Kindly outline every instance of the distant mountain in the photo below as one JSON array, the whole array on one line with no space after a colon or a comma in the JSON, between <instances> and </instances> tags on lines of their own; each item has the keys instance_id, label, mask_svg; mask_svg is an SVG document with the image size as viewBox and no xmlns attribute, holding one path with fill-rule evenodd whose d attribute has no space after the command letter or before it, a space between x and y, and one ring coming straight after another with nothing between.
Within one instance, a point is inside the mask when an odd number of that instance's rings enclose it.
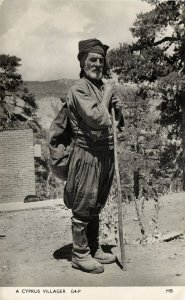
<instances>
[{"instance_id":1,"label":"distant mountain","mask_svg":"<svg viewBox=\"0 0 185 300\"><path fill-rule=\"evenodd\" d=\"M27 81L25 82L30 92L34 94L36 102L38 106L37 113L36 111L38 119L39 117L39 122L42 126L44 128L48 130L51 123L54 118L60 109L61 107L61 103L60 99L61 97L65 97L68 92L70 88L76 81L77 80L67 79L62 79L60 80L46 81L42 82L36 81Z\"/></svg>"},{"instance_id":2,"label":"distant mountain","mask_svg":"<svg viewBox=\"0 0 185 300\"><path fill-rule=\"evenodd\" d=\"M57 97L55 98L65 97L67 93L70 88L76 81L77 80L69 79L60 79L62 80L44 81L27 81L25 82L30 92L32 92L35 96L36 100L39 99L50 97Z\"/></svg>"}]
</instances>

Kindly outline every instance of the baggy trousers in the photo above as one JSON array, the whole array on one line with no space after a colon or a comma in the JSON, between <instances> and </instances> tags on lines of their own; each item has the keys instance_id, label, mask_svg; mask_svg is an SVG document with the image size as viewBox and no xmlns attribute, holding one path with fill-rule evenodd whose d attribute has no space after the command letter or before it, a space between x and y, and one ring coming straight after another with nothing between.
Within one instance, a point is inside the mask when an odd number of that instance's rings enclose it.
<instances>
[{"instance_id":1,"label":"baggy trousers","mask_svg":"<svg viewBox=\"0 0 185 300\"><path fill-rule=\"evenodd\" d=\"M78 219L86 221L90 221L94 216L97 216L105 205L109 194L114 174L114 152L108 148L100 149L85 149L81 147L76 145L71 156L70 161L67 182L64 191L64 202L68 208L71 208L74 217Z\"/></svg>"}]
</instances>

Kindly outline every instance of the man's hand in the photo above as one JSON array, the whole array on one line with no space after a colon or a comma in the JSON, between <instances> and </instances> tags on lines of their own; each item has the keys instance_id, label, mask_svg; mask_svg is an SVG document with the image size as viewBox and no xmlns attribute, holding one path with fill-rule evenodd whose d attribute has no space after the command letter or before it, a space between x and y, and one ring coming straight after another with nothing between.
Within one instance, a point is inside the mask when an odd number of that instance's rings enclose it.
<instances>
[{"instance_id":1,"label":"man's hand","mask_svg":"<svg viewBox=\"0 0 185 300\"><path fill-rule=\"evenodd\" d=\"M123 104L119 97L117 95L113 95L111 102L112 106L118 111L121 111L123 106Z\"/></svg>"},{"instance_id":2,"label":"man's hand","mask_svg":"<svg viewBox=\"0 0 185 300\"><path fill-rule=\"evenodd\" d=\"M116 88L114 82L110 82L106 83L104 87L104 91L102 101L106 106L109 110L109 105L113 96L116 92Z\"/></svg>"},{"instance_id":3,"label":"man's hand","mask_svg":"<svg viewBox=\"0 0 185 300\"><path fill-rule=\"evenodd\" d=\"M120 124L120 122L123 117L122 112L123 114L123 104L120 98L116 95L117 94L113 95L111 102L111 106L114 108L115 112L115 124L117 128Z\"/></svg>"}]
</instances>

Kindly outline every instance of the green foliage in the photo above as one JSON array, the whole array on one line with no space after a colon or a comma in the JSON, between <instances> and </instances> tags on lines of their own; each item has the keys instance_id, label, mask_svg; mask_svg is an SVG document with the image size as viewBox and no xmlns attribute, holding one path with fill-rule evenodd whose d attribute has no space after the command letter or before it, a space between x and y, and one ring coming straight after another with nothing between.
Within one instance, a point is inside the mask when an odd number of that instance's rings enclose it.
<instances>
[{"instance_id":1,"label":"green foliage","mask_svg":"<svg viewBox=\"0 0 185 300\"><path fill-rule=\"evenodd\" d=\"M124 43L120 45L118 49L114 49L110 51L108 57L110 68L119 75L119 80L122 82L131 82L139 84L141 82L147 81L152 82L158 78L158 76L163 76L167 75L172 68L171 64L164 54L162 50L159 48L152 49L148 48L147 49L143 49L142 53L137 52L133 52L133 48L129 45Z\"/></svg>"},{"instance_id":2,"label":"green foliage","mask_svg":"<svg viewBox=\"0 0 185 300\"><path fill-rule=\"evenodd\" d=\"M129 201L135 198L142 197L144 194L147 198L155 196L157 182L156 173L159 167L159 153L162 146L162 139L160 131L160 126L156 122L157 115L152 112L155 108L157 100L153 94L149 90L133 87L126 88L121 86L122 94L125 104L125 117L126 121L125 132L125 140L120 142L119 148L120 164L120 170L122 182L123 197Z\"/></svg>"},{"instance_id":3,"label":"green foliage","mask_svg":"<svg viewBox=\"0 0 185 300\"><path fill-rule=\"evenodd\" d=\"M11 129L15 129L32 128L37 133L40 129L40 128L35 117L35 114L37 107L34 96L29 92L24 83L20 74L17 73L17 67L19 67L21 59L15 56L11 56L3 54L0 57L0 104L0 130Z\"/></svg>"},{"instance_id":4,"label":"green foliage","mask_svg":"<svg viewBox=\"0 0 185 300\"><path fill-rule=\"evenodd\" d=\"M154 232L157 232L157 223L159 207L158 202L159 195L170 191L179 191L182 187L182 180L184 190L185 188L185 88L184 84L185 80L185 7L184 2L179 0L175 1L169 1L147 0L152 6L151 11L144 14L142 13L138 16L131 29L132 34L138 40L130 45L125 43L109 52L109 64L111 69L119 75L119 81L122 86L119 91L124 102L126 125L124 132L119 138L119 156L121 179L123 198L126 201L133 201L136 197L143 208L147 199L153 198L156 204L155 207L156 214L154 220ZM112 213L115 209L116 197L112 196L111 200L108 204L111 213L106 208L102 220L102 225L105 230L104 238L112 238L116 239L117 216Z\"/></svg>"},{"instance_id":5,"label":"green foliage","mask_svg":"<svg viewBox=\"0 0 185 300\"><path fill-rule=\"evenodd\" d=\"M168 25L173 26L175 29L182 22L183 18L183 13L181 17L181 9L183 9L184 3L180 0L170 0L168 1L155 1L151 1L150 0L151 4L155 4L154 8L149 12L145 13L141 13L137 16L137 20L133 23L134 27L131 28L131 31L134 37L137 37L141 42L142 47L145 46L152 46L155 41L155 39L159 33L166 31ZM173 37L176 41L177 36L174 32ZM138 45L138 40L137 43Z\"/></svg>"},{"instance_id":6,"label":"green foliage","mask_svg":"<svg viewBox=\"0 0 185 300\"><path fill-rule=\"evenodd\" d=\"M158 106L160 110L160 120L157 120L159 125L164 126L165 138L162 147L166 149L165 142L172 151L172 157L174 157L174 146L171 144L174 139L182 141L180 149L176 147L176 157L181 150L181 165L178 165L179 169L178 175L183 169L183 188L185 189L185 94L185 6L184 1L179 0L173 1L169 0L167 1L147 0L153 6L150 12L139 14L131 29L133 36L137 39L136 42L130 45L126 44L120 44L120 48L110 51L109 56L109 62L111 67L119 76L120 83L131 82L137 84L138 89L142 92L141 98L147 102L149 101L149 97L157 98L161 100ZM173 160L174 164L172 169L170 160L168 163L168 168L175 171L176 167L175 164L178 160ZM159 158L161 160L160 168L162 165L164 155L160 154ZM145 134L145 140L150 138L150 134ZM169 143L167 142L166 135L172 141ZM160 169L155 172L159 175ZM147 121L147 111L145 111ZM165 163L165 169L167 166Z\"/></svg>"},{"instance_id":7,"label":"green foliage","mask_svg":"<svg viewBox=\"0 0 185 300\"><path fill-rule=\"evenodd\" d=\"M41 157L35 158L35 172L36 192L37 196L41 199L49 199L62 198L63 196L63 190L64 186L62 182L54 176L49 166L49 158L48 137L48 133L46 130L42 129L39 136L35 137L35 141L33 142L40 144L42 150Z\"/></svg>"},{"instance_id":8,"label":"green foliage","mask_svg":"<svg viewBox=\"0 0 185 300\"><path fill-rule=\"evenodd\" d=\"M115 200L112 195L109 198L108 202L102 212L100 216L100 231L102 242L103 244L116 245L118 244L118 213L117 204Z\"/></svg>"}]
</instances>

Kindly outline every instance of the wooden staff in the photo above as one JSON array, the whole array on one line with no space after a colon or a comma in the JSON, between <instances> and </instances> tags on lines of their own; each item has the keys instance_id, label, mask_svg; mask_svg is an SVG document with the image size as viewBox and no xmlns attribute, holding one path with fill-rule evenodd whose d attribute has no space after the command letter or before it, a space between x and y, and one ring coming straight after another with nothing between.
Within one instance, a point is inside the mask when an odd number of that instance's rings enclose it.
<instances>
[{"instance_id":1,"label":"wooden staff","mask_svg":"<svg viewBox=\"0 0 185 300\"><path fill-rule=\"evenodd\" d=\"M122 216L123 218L122 207L122 203L121 186L120 177L118 163L117 144L117 135L116 128L115 113L114 109L112 106L111 111L113 123L113 127L114 145L114 151L115 167L116 175L118 190L118 223L119 237L121 253L121 259L124 272L125 271L127 270L126 263L125 251L124 247L123 232L123 221Z\"/></svg>"}]
</instances>

